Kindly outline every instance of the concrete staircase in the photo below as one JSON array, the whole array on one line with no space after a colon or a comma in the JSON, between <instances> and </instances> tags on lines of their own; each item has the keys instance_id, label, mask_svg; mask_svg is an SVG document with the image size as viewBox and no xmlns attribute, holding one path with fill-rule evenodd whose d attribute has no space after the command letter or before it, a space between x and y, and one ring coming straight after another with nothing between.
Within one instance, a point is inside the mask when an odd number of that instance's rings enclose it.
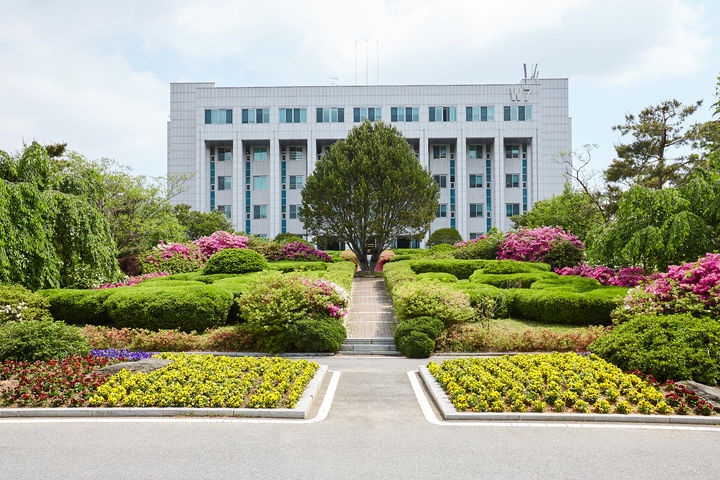
<instances>
[{"instance_id":1,"label":"concrete staircase","mask_svg":"<svg viewBox=\"0 0 720 480\"><path fill-rule=\"evenodd\" d=\"M345 343L340 348L337 354L344 355L374 355L401 356L400 352L397 351L392 337L379 337L377 338L348 338Z\"/></svg>"}]
</instances>

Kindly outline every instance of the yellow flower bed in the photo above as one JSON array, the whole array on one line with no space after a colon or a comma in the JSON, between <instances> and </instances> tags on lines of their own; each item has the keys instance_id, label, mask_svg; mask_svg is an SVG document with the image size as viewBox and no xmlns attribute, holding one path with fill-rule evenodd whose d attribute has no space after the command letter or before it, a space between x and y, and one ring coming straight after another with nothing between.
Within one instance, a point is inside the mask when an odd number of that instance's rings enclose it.
<instances>
[{"instance_id":1,"label":"yellow flower bed","mask_svg":"<svg viewBox=\"0 0 720 480\"><path fill-rule=\"evenodd\" d=\"M572 353L554 353L550 354L508 356L489 358L470 358L444 361L440 364L429 362L428 369L443 388L458 411L493 412L542 412L551 411L562 412L571 410L581 413L615 413L670 414L674 411L664 400L664 396L659 390L636 375L623 373L620 369L594 355L583 356Z\"/></svg>"},{"instance_id":2,"label":"yellow flower bed","mask_svg":"<svg viewBox=\"0 0 720 480\"><path fill-rule=\"evenodd\" d=\"M302 395L303 391L318 369L318 364L310 361L262 357L230 357L179 353L155 355L155 357L170 359L174 362L166 367L147 374L130 372L123 370L109 378L106 383L98 388L96 393L90 400L90 406L172 407L293 408Z\"/></svg>"}]
</instances>

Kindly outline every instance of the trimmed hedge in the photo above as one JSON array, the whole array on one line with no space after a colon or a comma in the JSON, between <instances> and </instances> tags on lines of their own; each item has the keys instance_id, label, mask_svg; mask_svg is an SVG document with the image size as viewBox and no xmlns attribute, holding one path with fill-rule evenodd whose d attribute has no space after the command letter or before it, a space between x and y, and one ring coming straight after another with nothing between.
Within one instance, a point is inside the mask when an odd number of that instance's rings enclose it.
<instances>
[{"instance_id":1,"label":"trimmed hedge","mask_svg":"<svg viewBox=\"0 0 720 480\"><path fill-rule=\"evenodd\" d=\"M288 326L287 336L292 346L292 350L299 352L337 352L346 338L346 330L341 321L327 315L318 315L300 320Z\"/></svg>"},{"instance_id":2,"label":"trimmed hedge","mask_svg":"<svg viewBox=\"0 0 720 480\"><path fill-rule=\"evenodd\" d=\"M410 358L427 358L433 353L435 346L435 341L426 334L416 330L412 330L407 335L400 338L399 342L396 343L396 346L400 352Z\"/></svg>"},{"instance_id":3,"label":"trimmed hedge","mask_svg":"<svg viewBox=\"0 0 720 480\"><path fill-rule=\"evenodd\" d=\"M527 273L534 273L540 271L544 271L549 272L551 269L549 264L539 263L524 262L513 260L495 260L486 262L482 269L482 273L487 274L504 274Z\"/></svg>"},{"instance_id":4,"label":"trimmed hedge","mask_svg":"<svg viewBox=\"0 0 720 480\"><path fill-rule=\"evenodd\" d=\"M118 289L104 301L110 321L117 327L145 328L150 330L177 329L187 332L195 331L199 332L225 324L233 301L233 295L226 289L213 285L187 286L171 288L131 288Z\"/></svg>"},{"instance_id":5,"label":"trimmed hedge","mask_svg":"<svg viewBox=\"0 0 720 480\"><path fill-rule=\"evenodd\" d=\"M451 247L454 244L462 241L462 237L456 229L452 228L442 228L435 231L429 236L427 245L430 247L433 247L438 245L445 244Z\"/></svg>"},{"instance_id":6,"label":"trimmed hedge","mask_svg":"<svg viewBox=\"0 0 720 480\"><path fill-rule=\"evenodd\" d=\"M204 270L204 274L218 274L222 273L233 274L239 274L260 271L267 268L268 263L263 256L254 250L234 248L222 250L213 255L208 261Z\"/></svg>"},{"instance_id":7,"label":"trimmed hedge","mask_svg":"<svg viewBox=\"0 0 720 480\"><path fill-rule=\"evenodd\" d=\"M719 385L720 378L720 321L708 317L698 318L688 314L675 315L645 315L635 316L597 339L589 347L593 353L625 370L637 369L647 374L651 374L661 381L669 379L680 380L692 380L709 385Z\"/></svg>"},{"instance_id":8,"label":"trimmed hedge","mask_svg":"<svg viewBox=\"0 0 720 480\"><path fill-rule=\"evenodd\" d=\"M600 294L593 294L595 291L584 294L554 289L548 290L526 289L516 289L509 306L509 314L513 317L547 323L556 323L574 325L607 325L611 324L610 313L621 303L614 298L614 292L604 292Z\"/></svg>"},{"instance_id":9,"label":"trimmed hedge","mask_svg":"<svg viewBox=\"0 0 720 480\"><path fill-rule=\"evenodd\" d=\"M280 271L284 273L293 272L316 271L325 271L330 264L326 262L308 261L289 261L280 261L268 262L267 267L268 269Z\"/></svg>"},{"instance_id":10,"label":"trimmed hedge","mask_svg":"<svg viewBox=\"0 0 720 480\"><path fill-rule=\"evenodd\" d=\"M453 275L448 273L436 272L430 272L417 275L417 281L431 281L443 283L454 283L458 281L458 278Z\"/></svg>"},{"instance_id":11,"label":"trimmed hedge","mask_svg":"<svg viewBox=\"0 0 720 480\"><path fill-rule=\"evenodd\" d=\"M118 290L129 290L136 287L119 287L98 290L78 289L59 289L43 290L39 292L47 299L50 305L50 312L55 320L75 325L111 325L104 303L107 298Z\"/></svg>"},{"instance_id":12,"label":"trimmed hedge","mask_svg":"<svg viewBox=\"0 0 720 480\"><path fill-rule=\"evenodd\" d=\"M206 285L206 283L198 281L172 280L164 280L166 281L142 282L132 287L135 288L141 289L148 288L172 288L194 286L199 286Z\"/></svg>"},{"instance_id":13,"label":"trimmed hedge","mask_svg":"<svg viewBox=\"0 0 720 480\"><path fill-rule=\"evenodd\" d=\"M491 285L500 288L504 288L508 289L513 288L529 289L533 283L543 280L558 277L558 275L552 272L543 272L539 271L531 273L499 274L484 274L481 270L476 272L469 278L472 283Z\"/></svg>"},{"instance_id":14,"label":"trimmed hedge","mask_svg":"<svg viewBox=\"0 0 720 480\"><path fill-rule=\"evenodd\" d=\"M88 341L77 327L70 326L62 322L49 320L27 320L19 322L11 321L0 326L0 362L8 360L21 361L42 361L54 358L58 359L76 355L87 356L90 352Z\"/></svg>"},{"instance_id":15,"label":"trimmed hedge","mask_svg":"<svg viewBox=\"0 0 720 480\"><path fill-rule=\"evenodd\" d=\"M447 325L468 322L473 318L474 313L468 295L456 290L450 285L446 284L423 282L409 282L397 286L393 291L395 311L399 319L404 320L411 318L428 316L440 319Z\"/></svg>"},{"instance_id":16,"label":"trimmed hedge","mask_svg":"<svg viewBox=\"0 0 720 480\"><path fill-rule=\"evenodd\" d=\"M501 233L498 235L492 235L487 238L471 242L456 250L453 254L454 258L467 260L472 259L484 259L491 260L495 259L502 237Z\"/></svg>"},{"instance_id":17,"label":"trimmed hedge","mask_svg":"<svg viewBox=\"0 0 720 480\"><path fill-rule=\"evenodd\" d=\"M440 259L436 260L413 260L408 263L414 273L419 274L433 272L449 273L460 279L467 279L477 270L483 268L486 264L487 260L468 260L446 259Z\"/></svg>"},{"instance_id":18,"label":"trimmed hedge","mask_svg":"<svg viewBox=\"0 0 720 480\"><path fill-rule=\"evenodd\" d=\"M405 336L412 331L419 331L425 334L434 340L438 338L444 329L444 325L442 321L436 318L430 317L417 317L402 321L396 328L394 335L394 339L397 345L401 337Z\"/></svg>"},{"instance_id":19,"label":"trimmed hedge","mask_svg":"<svg viewBox=\"0 0 720 480\"><path fill-rule=\"evenodd\" d=\"M354 262L348 261L339 261L331 264L325 263L320 263L328 268L324 271L306 271L298 272L297 275L309 279L321 279L332 282L340 286L348 292L348 295L351 292L353 279L356 269Z\"/></svg>"},{"instance_id":20,"label":"trimmed hedge","mask_svg":"<svg viewBox=\"0 0 720 480\"><path fill-rule=\"evenodd\" d=\"M480 306L487 305L489 301L495 302L493 318L508 318L510 305L512 303L515 289L505 289L499 288L489 285L466 283L459 283L452 286L458 290L468 294L470 299L471 306L474 308Z\"/></svg>"},{"instance_id":21,"label":"trimmed hedge","mask_svg":"<svg viewBox=\"0 0 720 480\"><path fill-rule=\"evenodd\" d=\"M412 282L417 279L417 275L412 269L409 262L404 261L402 262L389 262L384 265L382 274L385 282L385 285L389 292L393 292L394 288L401 284L408 282Z\"/></svg>"},{"instance_id":22,"label":"trimmed hedge","mask_svg":"<svg viewBox=\"0 0 720 480\"><path fill-rule=\"evenodd\" d=\"M582 293L602 288L602 286L598 280L591 278L569 275L564 276L559 276L556 278L550 278L533 283L530 287L532 289L560 289Z\"/></svg>"}]
</instances>

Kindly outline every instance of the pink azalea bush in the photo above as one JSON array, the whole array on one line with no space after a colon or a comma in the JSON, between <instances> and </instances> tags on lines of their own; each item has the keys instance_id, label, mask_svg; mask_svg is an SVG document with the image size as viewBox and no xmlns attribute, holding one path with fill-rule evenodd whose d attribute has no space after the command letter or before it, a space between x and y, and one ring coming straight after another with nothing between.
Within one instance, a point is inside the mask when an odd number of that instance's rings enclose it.
<instances>
[{"instance_id":1,"label":"pink azalea bush","mask_svg":"<svg viewBox=\"0 0 720 480\"><path fill-rule=\"evenodd\" d=\"M697 316L705 316L720 317L720 253L710 253L695 262L687 263L677 266L670 266L667 273L656 274L651 276L646 282L631 290L626 298L623 313L638 314L664 314L683 313L687 312Z\"/></svg>"},{"instance_id":2,"label":"pink azalea bush","mask_svg":"<svg viewBox=\"0 0 720 480\"><path fill-rule=\"evenodd\" d=\"M198 245L201 253L208 258L209 258L220 250L231 248L248 249L248 237L240 235L236 235L223 231L218 231L209 236L204 236L199 238L192 243Z\"/></svg>"},{"instance_id":3,"label":"pink azalea bush","mask_svg":"<svg viewBox=\"0 0 720 480\"><path fill-rule=\"evenodd\" d=\"M320 279L302 279L301 283L307 288L307 293L310 304L322 305L330 316L343 320L348 313L348 309L350 301L350 296L346 290L333 282Z\"/></svg>"},{"instance_id":4,"label":"pink azalea bush","mask_svg":"<svg viewBox=\"0 0 720 480\"><path fill-rule=\"evenodd\" d=\"M384 264L391 260L395 257L395 253L389 250L386 250L382 251L378 262L376 266L376 271L378 272L382 272Z\"/></svg>"},{"instance_id":5,"label":"pink azalea bush","mask_svg":"<svg viewBox=\"0 0 720 480\"><path fill-rule=\"evenodd\" d=\"M167 272L159 272L155 273L151 273L135 276L128 277L122 281L115 283L105 283L93 288L98 289L116 288L119 287L132 286L141 283L146 280L151 278L167 276L171 274Z\"/></svg>"},{"instance_id":6,"label":"pink azalea bush","mask_svg":"<svg viewBox=\"0 0 720 480\"><path fill-rule=\"evenodd\" d=\"M572 267L556 268L554 271L560 275L573 275L596 279L603 285L610 286L635 287L645 280L645 271L640 267L630 267L622 268L616 271L604 266L591 266L585 263Z\"/></svg>"},{"instance_id":7,"label":"pink azalea bush","mask_svg":"<svg viewBox=\"0 0 720 480\"><path fill-rule=\"evenodd\" d=\"M325 252L303 242L295 241L285 245L281 254L276 256L275 260L315 261L328 262L332 262L331 257Z\"/></svg>"},{"instance_id":8,"label":"pink azalea bush","mask_svg":"<svg viewBox=\"0 0 720 480\"><path fill-rule=\"evenodd\" d=\"M161 240L157 246L153 248L146 257L141 259L143 271L149 273L163 271L174 273L179 273L195 271L203 268L208 259L220 250L231 248L248 249L248 236L236 235L223 231L218 231L209 236L201 237L190 243L166 243Z\"/></svg>"},{"instance_id":9,"label":"pink azalea bush","mask_svg":"<svg viewBox=\"0 0 720 480\"><path fill-rule=\"evenodd\" d=\"M548 253L557 245L563 242L568 242L582 251L585 251L585 246L578 238L559 227L541 227L533 229L522 228L515 232L510 232L506 234L497 251L497 258L531 262L544 262Z\"/></svg>"}]
</instances>

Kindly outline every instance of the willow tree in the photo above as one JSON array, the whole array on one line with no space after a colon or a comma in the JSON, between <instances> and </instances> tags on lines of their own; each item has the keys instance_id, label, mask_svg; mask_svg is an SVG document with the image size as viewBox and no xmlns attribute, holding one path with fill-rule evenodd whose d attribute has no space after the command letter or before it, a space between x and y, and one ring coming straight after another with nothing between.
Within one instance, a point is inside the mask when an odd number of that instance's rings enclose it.
<instances>
[{"instance_id":1,"label":"willow tree","mask_svg":"<svg viewBox=\"0 0 720 480\"><path fill-rule=\"evenodd\" d=\"M428 231L438 203L439 189L428 170L424 169L414 155L407 141L397 129L380 121L372 123L367 121L352 129L346 139L336 142L317 163L313 174L309 176L302 192L302 206L300 211L305 229L313 235L331 235L343 240L356 255L362 270L373 270L382 252L400 235L422 235Z\"/></svg>"}]
</instances>

